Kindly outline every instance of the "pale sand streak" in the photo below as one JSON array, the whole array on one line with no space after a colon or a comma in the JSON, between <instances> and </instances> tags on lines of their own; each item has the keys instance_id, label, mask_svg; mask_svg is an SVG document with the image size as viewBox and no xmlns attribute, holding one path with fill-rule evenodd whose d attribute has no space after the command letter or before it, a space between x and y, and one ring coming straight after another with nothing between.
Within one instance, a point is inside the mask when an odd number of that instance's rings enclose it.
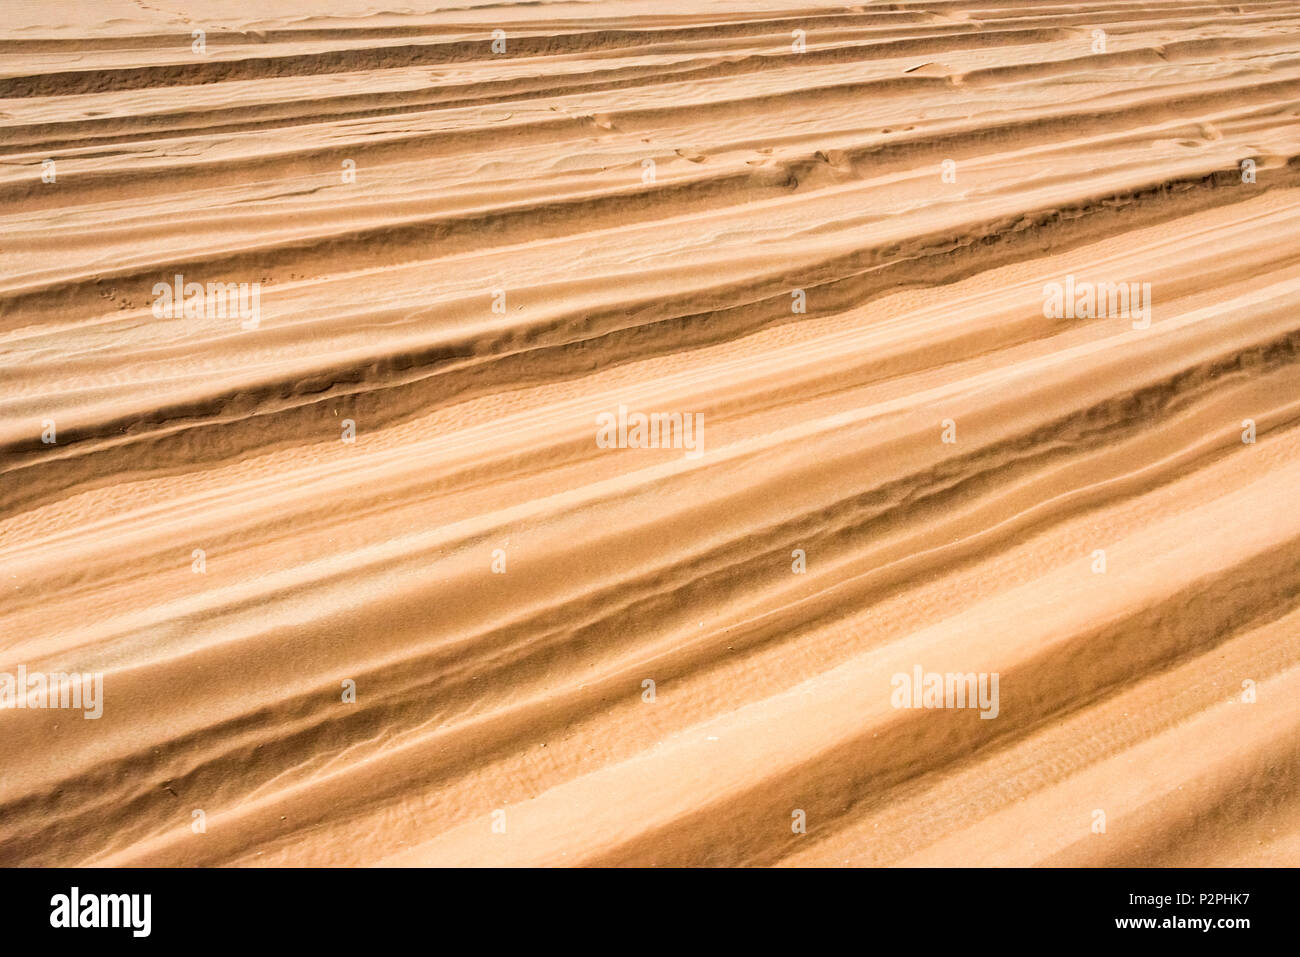
<instances>
[{"instance_id":1,"label":"pale sand streak","mask_svg":"<svg viewBox=\"0 0 1300 957\"><path fill-rule=\"evenodd\" d=\"M0 669L106 671L105 715L0 710L0 864L565 864L1154 865L1300 863L1300 520L1293 503L1300 467L1300 4L960 2L782 6L774 2L497 5L378 14L362 3L267 0L240 5L110 0L94 5L11 2L0 38ZM1001 674L1001 715L891 709L889 676L913 666ZM703 413L706 455L596 447L595 415L618 407ZM226 318L154 319L151 289L179 272L196 281L262 282L260 329ZM1044 283L1085 279L1152 283L1154 320L1043 318ZM57 422L58 445L41 444L43 419ZM791 290L806 290L807 314L791 314Z\"/></svg>"}]
</instances>

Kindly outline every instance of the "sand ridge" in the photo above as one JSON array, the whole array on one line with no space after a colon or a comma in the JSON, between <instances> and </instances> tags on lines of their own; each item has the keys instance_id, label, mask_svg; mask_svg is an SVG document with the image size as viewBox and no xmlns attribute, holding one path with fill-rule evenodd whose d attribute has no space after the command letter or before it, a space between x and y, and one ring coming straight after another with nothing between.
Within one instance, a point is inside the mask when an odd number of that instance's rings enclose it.
<instances>
[{"instance_id":1,"label":"sand ridge","mask_svg":"<svg viewBox=\"0 0 1300 957\"><path fill-rule=\"evenodd\" d=\"M0 30L0 697L5 672L103 675L102 717L67 708L0 707L0 865L1016 865L1295 865L1300 862L1300 519L1291 504L1300 474L1300 7L1293 3L775 3L475 3L384 12L358 1L13 3ZM996 718L897 692L915 670L999 678Z\"/></svg>"}]
</instances>

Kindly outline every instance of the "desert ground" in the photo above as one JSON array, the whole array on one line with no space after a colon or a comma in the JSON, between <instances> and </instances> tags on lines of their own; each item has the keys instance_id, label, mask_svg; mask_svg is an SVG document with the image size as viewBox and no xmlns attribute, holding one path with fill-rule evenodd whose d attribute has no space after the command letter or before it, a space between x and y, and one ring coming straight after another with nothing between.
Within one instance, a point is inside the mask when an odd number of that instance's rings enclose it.
<instances>
[{"instance_id":1,"label":"desert ground","mask_svg":"<svg viewBox=\"0 0 1300 957\"><path fill-rule=\"evenodd\" d=\"M0 865L1081 866L1300 865L1300 3L1098 0L481 2L299 0L3 2L0 45Z\"/></svg>"}]
</instances>

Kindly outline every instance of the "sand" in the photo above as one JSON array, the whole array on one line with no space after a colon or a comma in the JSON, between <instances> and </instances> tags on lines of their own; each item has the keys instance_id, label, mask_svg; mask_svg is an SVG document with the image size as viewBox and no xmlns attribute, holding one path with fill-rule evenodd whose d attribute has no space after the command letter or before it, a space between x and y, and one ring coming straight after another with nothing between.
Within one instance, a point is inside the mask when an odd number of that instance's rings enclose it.
<instances>
[{"instance_id":1,"label":"sand","mask_svg":"<svg viewBox=\"0 0 1300 957\"><path fill-rule=\"evenodd\" d=\"M0 40L0 864L34 865L416 865L1159 866L1300 864L1300 35L1300 5L1283 2L739 2L421 3L396 12L358 0L10 2ZM86 692L80 708L17 677L20 669Z\"/></svg>"}]
</instances>

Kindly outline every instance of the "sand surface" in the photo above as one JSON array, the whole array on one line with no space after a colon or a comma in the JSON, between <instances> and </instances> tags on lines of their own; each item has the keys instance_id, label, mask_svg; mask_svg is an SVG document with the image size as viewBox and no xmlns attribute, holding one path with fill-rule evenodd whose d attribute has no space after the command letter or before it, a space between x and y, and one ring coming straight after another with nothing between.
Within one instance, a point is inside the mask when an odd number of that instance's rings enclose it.
<instances>
[{"instance_id":1,"label":"sand surface","mask_svg":"<svg viewBox=\"0 0 1300 957\"><path fill-rule=\"evenodd\" d=\"M1300 865L1300 3L1006 0L784 5L776 0L372 5L355 0L7 2L0 46L0 671L103 675L102 717L67 708L0 709L0 864L56 865ZM915 669L999 677L997 708L895 706L895 680ZM601 447L597 422L621 408L702 422L694 448ZM1066 284L1149 283L1149 316L1049 313L1048 289ZM258 312L157 316L158 287L184 282L249 284Z\"/></svg>"}]
</instances>

